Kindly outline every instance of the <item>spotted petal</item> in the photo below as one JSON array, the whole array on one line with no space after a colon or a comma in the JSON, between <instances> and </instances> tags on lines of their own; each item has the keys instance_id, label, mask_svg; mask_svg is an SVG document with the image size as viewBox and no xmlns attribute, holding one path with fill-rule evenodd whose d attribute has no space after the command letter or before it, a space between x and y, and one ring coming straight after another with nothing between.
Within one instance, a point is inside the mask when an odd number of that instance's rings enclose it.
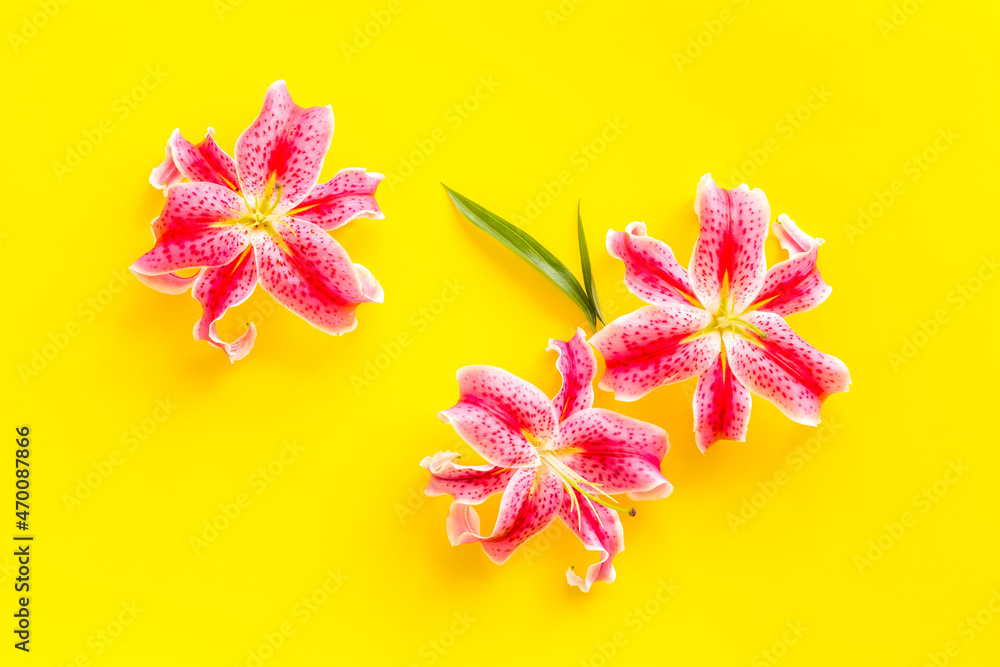
<instances>
[{"instance_id":1,"label":"spotted petal","mask_svg":"<svg viewBox=\"0 0 1000 667\"><path fill-rule=\"evenodd\" d=\"M592 348L587 342L585 332L579 327L574 337L567 341L550 339L547 351L556 350L559 354L556 364L563 381L561 388L552 402L561 420L581 410L589 408L593 405L594 395L592 383L596 376L597 364Z\"/></svg>"},{"instance_id":2,"label":"spotted petal","mask_svg":"<svg viewBox=\"0 0 1000 667\"><path fill-rule=\"evenodd\" d=\"M295 208L309 193L316 184L334 132L334 118L331 106L303 108L294 103L282 79L268 87L260 114L236 141L236 155L237 171L242 191L249 199L256 198L255 202L264 202L270 193L268 187L272 178L276 189L280 188L280 200L274 210L279 214Z\"/></svg>"},{"instance_id":3,"label":"spotted petal","mask_svg":"<svg viewBox=\"0 0 1000 667\"><path fill-rule=\"evenodd\" d=\"M588 592L593 584L598 581L612 583L617 576L612 562L614 556L624 550L623 527L616 512L590 500L574 489L572 495L565 493L559 512L560 519L583 542L585 549L600 552L600 560L588 567L585 577L581 577L571 568L566 571L567 582L571 585L577 586L584 592Z\"/></svg>"},{"instance_id":4,"label":"spotted petal","mask_svg":"<svg viewBox=\"0 0 1000 667\"><path fill-rule=\"evenodd\" d=\"M531 384L504 370L490 366L466 366L457 372L461 397L455 406L439 413L440 420L452 425L460 437L488 461L502 467L538 466L539 458L533 443L548 441L554 433L559 416L546 395Z\"/></svg>"},{"instance_id":5,"label":"spotted petal","mask_svg":"<svg viewBox=\"0 0 1000 667\"><path fill-rule=\"evenodd\" d=\"M728 299L733 303L728 312L742 313L753 301L763 285L766 269L764 246L770 220L770 208L764 193L759 189L750 190L744 183L735 189L727 190L717 187L710 174L705 174L698 184L695 207L700 223L700 231L691 260L689 271L692 286L699 300L709 312L717 312L722 304L722 288L725 282L728 286Z\"/></svg>"},{"instance_id":6,"label":"spotted petal","mask_svg":"<svg viewBox=\"0 0 1000 667\"><path fill-rule=\"evenodd\" d=\"M173 157L170 141L173 137L172 134L165 148L165 156L163 161L150 172L149 181L152 186L158 189L164 190L182 181L184 176L177 167Z\"/></svg>"},{"instance_id":7,"label":"spotted petal","mask_svg":"<svg viewBox=\"0 0 1000 667\"><path fill-rule=\"evenodd\" d=\"M196 144L192 144L181 135L179 129L175 129L167 143L165 160L150 174L150 184L159 189L164 189L179 182L185 177L192 182L211 182L233 190L237 189L236 165L232 157L222 150L214 140L214 129L209 128L203 140Z\"/></svg>"},{"instance_id":8,"label":"spotted petal","mask_svg":"<svg viewBox=\"0 0 1000 667\"><path fill-rule=\"evenodd\" d=\"M687 270L678 264L670 247L665 243L646 235L646 225L641 222L633 222L627 226L625 232L608 231L606 242L608 252L614 257L623 261L626 269L624 282L630 292L648 304L689 303L694 297Z\"/></svg>"},{"instance_id":9,"label":"spotted petal","mask_svg":"<svg viewBox=\"0 0 1000 667\"><path fill-rule=\"evenodd\" d=\"M755 336L754 340L730 334L726 335L726 347L734 375L749 391L772 402L789 418L798 423L817 426L820 422L820 408L826 398L835 393L848 391L850 380L848 369L842 361L811 346L791 330L780 316L765 312L754 312L744 317L766 335L762 340Z\"/></svg>"},{"instance_id":10,"label":"spotted petal","mask_svg":"<svg viewBox=\"0 0 1000 667\"><path fill-rule=\"evenodd\" d=\"M169 188L163 211L153 224L154 235L157 239L154 248L138 259L130 269L138 276L157 276L188 268L225 265L234 260L249 244L250 236L243 226L235 224L235 218L241 214L242 202L234 192L212 183L182 183Z\"/></svg>"},{"instance_id":11,"label":"spotted petal","mask_svg":"<svg viewBox=\"0 0 1000 667\"><path fill-rule=\"evenodd\" d=\"M715 334L692 337L712 322L712 316L704 310L679 304L647 306L618 318L592 336L591 342L605 358L606 370L599 384L600 389L614 392L616 399L626 401L637 400L658 386L682 381L698 375L710 366L721 351L721 337Z\"/></svg>"},{"instance_id":12,"label":"spotted petal","mask_svg":"<svg viewBox=\"0 0 1000 667\"><path fill-rule=\"evenodd\" d=\"M696 444L702 452L717 441L722 439L742 442L745 441L751 408L751 394L735 376L731 368L721 354L709 369L699 376L694 398L694 415Z\"/></svg>"},{"instance_id":13,"label":"spotted petal","mask_svg":"<svg viewBox=\"0 0 1000 667\"><path fill-rule=\"evenodd\" d=\"M660 466L669 446L666 432L658 426L631 418L609 410L592 408L576 413L560 424L553 448L559 450L569 450L574 452L560 455L560 460L587 481L593 483L595 492L611 494L626 493L634 500L652 500L666 497L672 490L672 486L661 473Z\"/></svg>"},{"instance_id":14,"label":"spotted petal","mask_svg":"<svg viewBox=\"0 0 1000 667\"><path fill-rule=\"evenodd\" d=\"M276 237L261 231L254 232L252 239L257 266L258 278L262 287L281 304L326 334L339 335L353 330L357 324L355 313L357 306L363 303L382 302L383 296L382 289L367 270L352 263L345 250L329 235L312 224L286 219L275 224Z\"/></svg>"},{"instance_id":15,"label":"spotted petal","mask_svg":"<svg viewBox=\"0 0 1000 667\"><path fill-rule=\"evenodd\" d=\"M430 472L430 479L425 490L427 496L451 495L457 502L468 504L480 504L490 496L504 490L517 469L505 468L491 464L471 466L455 465L454 460L459 457L458 453L449 451L437 452L433 457L425 457L420 464Z\"/></svg>"},{"instance_id":16,"label":"spotted petal","mask_svg":"<svg viewBox=\"0 0 1000 667\"><path fill-rule=\"evenodd\" d=\"M151 288L162 293L174 295L181 294L189 290L200 275L200 270L194 274L189 276L182 276L176 273L172 272L156 275L149 275L133 272L139 281ZM155 228L158 224L158 219L155 218L151 226Z\"/></svg>"},{"instance_id":17,"label":"spotted petal","mask_svg":"<svg viewBox=\"0 0 1000 667\"><path fill-rule=\"evenodd\" d=\"M330 181L316 186L302 202L288 214L299 220L310 222L327 231L338 228L350 221L360 217L378 220L384 217L374 197L377 187L384 177L379 173L368 173L365 169L351 168L340 170Z\"/></svg>"},{"instance_id":18,"label":"spotted petal","mask_svg":"<svg viewBox=\"0 0 1000 667\"><path fill-rule=\"evenodd\" d=\"M232 343L222 341L216 330L216 324L225 314L228 309L246 301L253 292L257 284L257 274L252 248L248 247L241 255L228 265L208 268L203 271L193 289L192 296L202 304L204 314L194 326L194 336L196 340L206 340L212 345L223 350L231 362L241 359L249 353L253 346L256 330L254 324L250 323L247 330Z\"/></svg>"},{"instance_id":19,"label":"spotted petal","mask_svg":"<svg viewBox=\"0 0 1000 667\"><path fill-rule=\"evenodd\" d=\"M490 559L497 564L507 561L520 545L547 527L554 519L566 494L559 478L543 466L538 468L522 468L515 471L503 494L495 527L490 536L479 535L480 526L479 518L471 505L459 502L453 502L446 525L449 537L453 546L479 541Z\"/></svg>"},{"instance_id":20,"label":"spotted petal","mask_svg":"<svg viewBox=\"0 0 1000 667\"><path fill-rule=\"evenodd\" d=\"M801 231L787 215L782 214L772 227L782 246L789 254L789 258L776 264L767 273L763 286L754 303L763 311L772 312L781 316L810 310L824 301L833 289L824 282L816 266L819 247L824 239L814 238Z\"/></svg>"}]
</instances>

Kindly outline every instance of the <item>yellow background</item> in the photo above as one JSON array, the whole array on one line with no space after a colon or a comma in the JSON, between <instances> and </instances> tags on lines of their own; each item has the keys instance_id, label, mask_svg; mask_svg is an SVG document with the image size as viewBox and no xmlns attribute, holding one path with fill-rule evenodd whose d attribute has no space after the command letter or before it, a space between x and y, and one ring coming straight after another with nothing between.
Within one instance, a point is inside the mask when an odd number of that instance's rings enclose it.
<instances>
[{"instance_id":1,"label":"yellow background","mask_svg":"<svg viewBox=\"0 0 1000 667\"><path fill-rule=\"evenodd\" d=\"M924 665L931 654L954 665L998 664L1000 621L960 626L985 608L1000 585L997 563L996 284L987 278L997 245L997 16L995 2L714 2L696 3L407 1L344 3L187 1L164 4L15 0L3 9L4 145L0 262L5 292L3 424L32 426L33 554L31 656L11 649L12 557L2 555L3 664L247 665L275 631L293 630L262 664L641 664ZM672 438L663 469L677 490L625 522L627 550L615 559L619 580L585 595L565 584L564 571L595 560L566 530L551 529L500 568L476 546L449 547L444 528L447 499L423 499L421 457L456 445L454 432L435 416L457 398L456 369L474 363L500 365L554 394L559 382L546 339L569 336L585 320L566 297L458 215L439 182L522 224L576 271L575 208L580 197L605 312L620 316L639 304L620 287L623 268L602 249L605 231L641 219L686 262L697 232L692 206L697 179L708 170L727 188L746 179L811 234L825 238L820 270L835 290L826 304L789 322L807 341L847 362L855 385L826 403L820 430L794 424L756 398L747 444L720 443L701 456L692 435L691 381L624 405L598 391L597 405L661 424ZM211 124L227 152L258 111L265 88L282 77L300 105L333 105L338 127L322 180L350 165L399 176L378 191L386 220L354 222L334 235L385 286L385 304L361 307L357 331L338 339L326 336L273 304L260 289L220 327L231 338L256 317L260 334L252 355L234 365L190 334L200 308L189 296L166 296L115 276L152 245L148 225L164 200L146 181L174 127L194 139ZM240 499L250 502L198 551L194 538ZM13 533L11 466L3 465L3 532ZM72 146L92 149L67 173L56 174ZM883 536L908 511L913 518L901 537ZM286 440L303 450L278 465ZM282 472L265 483L256 471L270 465ZM302 597L325 601L305 617ZM888 546L867 566L870 543ZM815 452L807 462L793 452L806 444ZM877 213L858 225L859 207Z\"/></svg>"}]
</instances>

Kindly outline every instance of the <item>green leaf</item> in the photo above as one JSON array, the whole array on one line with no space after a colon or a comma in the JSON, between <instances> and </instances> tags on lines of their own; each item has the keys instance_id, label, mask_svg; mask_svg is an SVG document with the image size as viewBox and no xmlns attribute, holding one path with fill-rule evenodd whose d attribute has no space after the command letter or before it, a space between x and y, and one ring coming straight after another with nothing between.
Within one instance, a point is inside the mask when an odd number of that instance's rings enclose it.
<instances>
[{"instance_id":1,"label":"green leaf","mask_svg":"<svg viewBox=\"0 0 1000 667\"><path fill-rule=\"evenodd\" d=\"M530 235L445 185L446 190L457 208L469 221L492 236L544 275L572 299L584 312L591 326L595 331L597 314L586 291L564 264Z\"/></svg>"},{"instance_id":2,"label":"green leaf","mask_svg":"<svg viewBox=\"0 0 1000 667\"><path fill-rule=\"evenodd\" d=\"M597 320L604 324L603 315L601 311L596 291L596 287L593 276L591 263L580 210L580 204L578 201L578 239L582 270L586 293L591 303L592 308Z\"/></svg>"}]
</instances>

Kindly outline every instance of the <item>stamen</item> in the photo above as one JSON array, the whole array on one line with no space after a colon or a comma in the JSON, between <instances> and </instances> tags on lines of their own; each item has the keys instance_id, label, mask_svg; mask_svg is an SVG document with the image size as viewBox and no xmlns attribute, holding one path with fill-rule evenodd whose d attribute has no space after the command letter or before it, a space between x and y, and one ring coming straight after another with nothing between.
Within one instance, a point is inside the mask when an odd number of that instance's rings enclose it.
<instances>
[{"instance_id":1,"label":"stamen","mask_svg":"<svg viewBox=\"0 0 1000 667\"><path fill-rule=\"evenodd\" d=\"M297 234L295 230L282 218L277 218L277 222L284 225L292 234L294 236L297 238Z\"/></svg>"},{"instance_id":2,"label":"stamen","mask_svg":"<svg viewBox=\"0 0 1000 667\"><path fill-rule=\"evenodd\" d=\"M268 178L263 195L263 205L261 208L268 206L274 187L276 180L276 172L272 171ZM267 214L267 211L262 211L263 213Z\"/></svg>"},{"instance_id":3,"label":"stamen","mask_svg":"<svg viewBox=\"0 0 1000 667\"><path fill-rule=\"evenodd\" d=\"M740 318L734 318L732 321L739 324L741 326L749 329L757 335L761 340L765 340L767 337L767 333L763 331L754 325Z\"/></svg>"},{"instance_id":4,"label":"stamen","mask_svg":"<svg viewBox=\"0 0 1000 667\"><path fill-rule=\"evenodd\" d=\"M576 499L572 490L579 492L590 504L595 502L607 508L620 513L628 513L634 516L634 509L628 510L614 506L619 503L613 497L599 489L602 484L588 481L575 471L570 468L551 452L539 452L540 457L568 488L570 495L571 503L575 503L578 516L578 526L582 526L579 503ZM591 508L598 517L600 524L600 516L591 504ZM586 486L593 490L585 490L582 486ZM607 501L601 499L602 495Z\"/></svg>"}]
</instances>

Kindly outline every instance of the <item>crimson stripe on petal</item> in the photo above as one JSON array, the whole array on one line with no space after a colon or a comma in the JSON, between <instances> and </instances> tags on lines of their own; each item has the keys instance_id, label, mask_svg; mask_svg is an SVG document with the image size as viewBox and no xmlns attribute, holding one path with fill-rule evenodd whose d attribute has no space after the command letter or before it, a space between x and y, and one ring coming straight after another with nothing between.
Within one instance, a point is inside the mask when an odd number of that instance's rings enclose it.
<instances>
[{"instance_id":1,"label":"crimson stripe on petal","mask_svg":"<svg viewBox=\"0 0 1000 667\"><path fill-rule=\"evenodd\" d=\"M789 258L772 266L766 275L763 287L755 302L759 310L770 312L783 316L812 309L824 301L833 290L823 280L816 266L819 246L823 243L823 239L813 238L801 231L787 215L782 214L772 227L783 248L789 252Z\"/></svg>"},{"instance_id":2,"label":"crimson stripe on petal","mask_svg":"<svg viewBox=\"0 0 1000 667\"><path fill-rule=\"evenodd\" d=\"M447 522L448 534L452 544L457 545L479 541L490 559L497 564L507 561L517 548L533 536L545 529L554 519L558 512L565 493L560 479L545 468L522 468L515 471L503 494L495 527L490 536L479 535L479 520L473 508L469 504L454 502Z\"/></svg>"},{"instance_id":3,"label":"crimson stripe on petal","mask_svg":"<svg viewBox=\"0 0 1000 667\"><path fill-rule=\"evenodd\" d=\"M597 363L592 349L588 343L584 331L578 327L576 334L568 341L550 339L547 351L556 350L559 355L556 366L562 378L562 386L552 402L561 421L578 411L592 407L594 398L593 385L597 370Z\"/></svg>"},{"instance_id":4,"label":"crimson stripe on petal","mask_svg":"<svg viewBox=\"0 0 1000 667\"><path fill-rule=\"evenodd\" d=\"M379 220L384 217L374 197L377 188L384 176L379 173L368 173L364 169L350 168L340 170L334 178L327 182L316 186L302 202L288 214L298 219L310 222L327 231L335 229L358 217L362 217Z\"/></svg>"},{"instance_id":5,"label":"crimson stripe on petal","mask_svg":"<svg viewBox=\"0 0 1000 667\"><path fill-rule=\"evenodd\" d=\"M699 182L695 203L695 211L699 218L700 231L691 260L689 272L694 292L707 310L717 312L721 305L721 293L725 275L728 281L729 298L733 302L729 312L742 313L755 298L763 283L766 270L764 243L770 221L770 209L765 194L759 189L750 190L745 184L730 190L719 188L710 175L706 173Z\"/></svg>"},{"instance_id":6,"label":"crimson stripe on petal","mask_svg":"<svg viewBox=\"0 0 1000 667\"><path fill-rule=\"evenodd\" d=\"M687 270L679 265L669 245L652 237L646 235L646 225L641 222L633 222L627 226L625 232L608 231L606 245L609 253L614 257L623 261L626 268L624 282L630 292L648 304L682 303L689 304L694 297Z\"/></svg>"},{"instance_id":7,"label":"crimson stripe on petal","mask_svg":"<svg viewBox=\"0 0 1000 667\"><path fill-rule=\"evenodd\" d=\"M451 495L456 501L467 504L480 504L492 495L501 491L505 488L517 469L505 468L491 464L468 466L456 465L453 461L459 457L458 453L449 451L437 452L433 457L425 457L419 464L430 472L430 479L425 490L426 495L434 497L446 494Z\"/></svg>"},{"instance_id":8,"label":"crimson stripe on petal","mask_svg":"<svg viewBox=\"0 0 1000 667\"><path fill-rule=\"evenodd\" d=\"M257 284L257 274L252 248L248 247L243 253L229 264L224 266L208 268L203 271L191 295L202 304L203 310L202 316L194 326L194 336L196 340L204 340L221 349L232 362L242 358L251 351L256 332L253 323L249 324L247 331L231 343L222 341L216 330L216 324L225 314L228 309L246 301L253 292Z\"/></svg>"},{"instance_id":9,"label":"crimson stripe on petal","mask_svg":"<svg viewBox=\"0 0 1000 667\"><path fill-rule=\"evenodd\" d=\"M544 393L529 383L502 369L490 366L468 366L460 369L457 374L461 396L455 406L439 413L441 420L452 425L461 438L489 462L504 467L537 466L539 459L532 441L545 442L552 438L558 419L554 408Z\"/></svg>"},{"instance_id":10,"label":"crimson stripe on petal","mask_svg":"<svg viewBox=\"0 0 1000 667\"><path fill-rule=\"evenodd\" d=\"M274 224L278 237L262 232L255 232L252 237L259 281L262 287L281 304L326 334L339 335L353 330L357 324L355 313L357 306L363 303L381 302L382 289L368 271L352 263L346 252L334 239L314 225L286 218Z\"/></svg>"},{"instance_id":11,"label":"crimson stripe on petal","mask_svg":"<svg viewBox=\"0 0 1000 667\"><path fill-rule=\"evenodd\" d=\"M158 275L187 268L225 265L235 259L250 242L249 232L242 226L235 224L235 218L241 214L242 202L234 192L212 183L182 183L169 188L164 209L152 225L157 240L154 248L138 259L131 268L135 274Z\"/></svg>"},{"instance_id":12,"label":"crimson stripe on petal","mask_svg":"<svg viewBox=\"0 0 1000 667\"><path fill-rule=\"evenodd\" d=\"M698 375L709 367L721 350L721 340L718 334L703 335L687 340L712 322L712 316L704 310L679 304L671 304L663 306L646 306L616 319L591 337L591 342L605 358L606 370L599 384L600 389L614 392L616 400L632 401L640 398L658 386L682 381Z\"/></svg>"},{"instance_id":13,"label":"crimson stripe on petal","mask_svg":"<svg viewBox=\"0 0 1000 667\"><path fill-rule=\"evenodd\" d=\"M553 449L571 451L558 455L560 460L586 480L594 484L593 490L610 494L627 493L631 499L641 500L664 498L673 490L659 468L669 446L666 432L658 426L631 418L609 410L593 408L576 413L560 425Z\"/></svg>"},{"instance_id":14,"label":"crimson stripe on petal","mask_svg":"<svg viewBox=\"0 0 1000 667\"><path fill-rule=\"evenodd\" d=\"M767 335L762 341L755 336L753 341L741 336L727 335L726 342L728 355L734 375L751 392L772 402L790 419L802 424L815 425L820 424L820 408L825 399L835 393L848 391L850 380L848 369L842 361L811 346L791 330L781 317L773 313L753 312L744 318Z\"/></svg>"},{"instance_id":15,"label":"crimson stripe on petal","mask_svg":"<svg viewBox=\"0 0 1000 667\"><path fill-rule=\"evenodd\" d=\"M266 187L273 174L276 186L281 186L281 200L275 212L282 213L292 209L302 201L316 184L334 132L334 118L331 106L303 108L294 103L283 80L278 80L267 89L260 114L236 141L236 163L241 189L248 198L255 197L262 202Z\"/></svg>"},{"instance_id":16,"label":"crimson stripe on petal","mask_svg":"<svg viewBox=\"0 0 1000 667\"><path fill-rule=\"evenodd\" d=\"M699 377L693 402L696 444L703 453L717 441L722 439L742 442L745 441L751 408L751 394L734 375L721 353L713 365Z\"/></svg>"},{"instance_id":17,"label":"crimson stripe on petal","mask_svg":"<svg viewBox=\"0 0 1000 667\"><path fill-rule=\"evenodd\" d=\"M238 187L235 160L218 146L214 139L214 130L210 127L204 139L197 144L193 144L184 138L179 130L175 130L170 139L170 146L175 164L182 174L191 182L210 182L236 191Z\"/></svg>"}]
</instances>

